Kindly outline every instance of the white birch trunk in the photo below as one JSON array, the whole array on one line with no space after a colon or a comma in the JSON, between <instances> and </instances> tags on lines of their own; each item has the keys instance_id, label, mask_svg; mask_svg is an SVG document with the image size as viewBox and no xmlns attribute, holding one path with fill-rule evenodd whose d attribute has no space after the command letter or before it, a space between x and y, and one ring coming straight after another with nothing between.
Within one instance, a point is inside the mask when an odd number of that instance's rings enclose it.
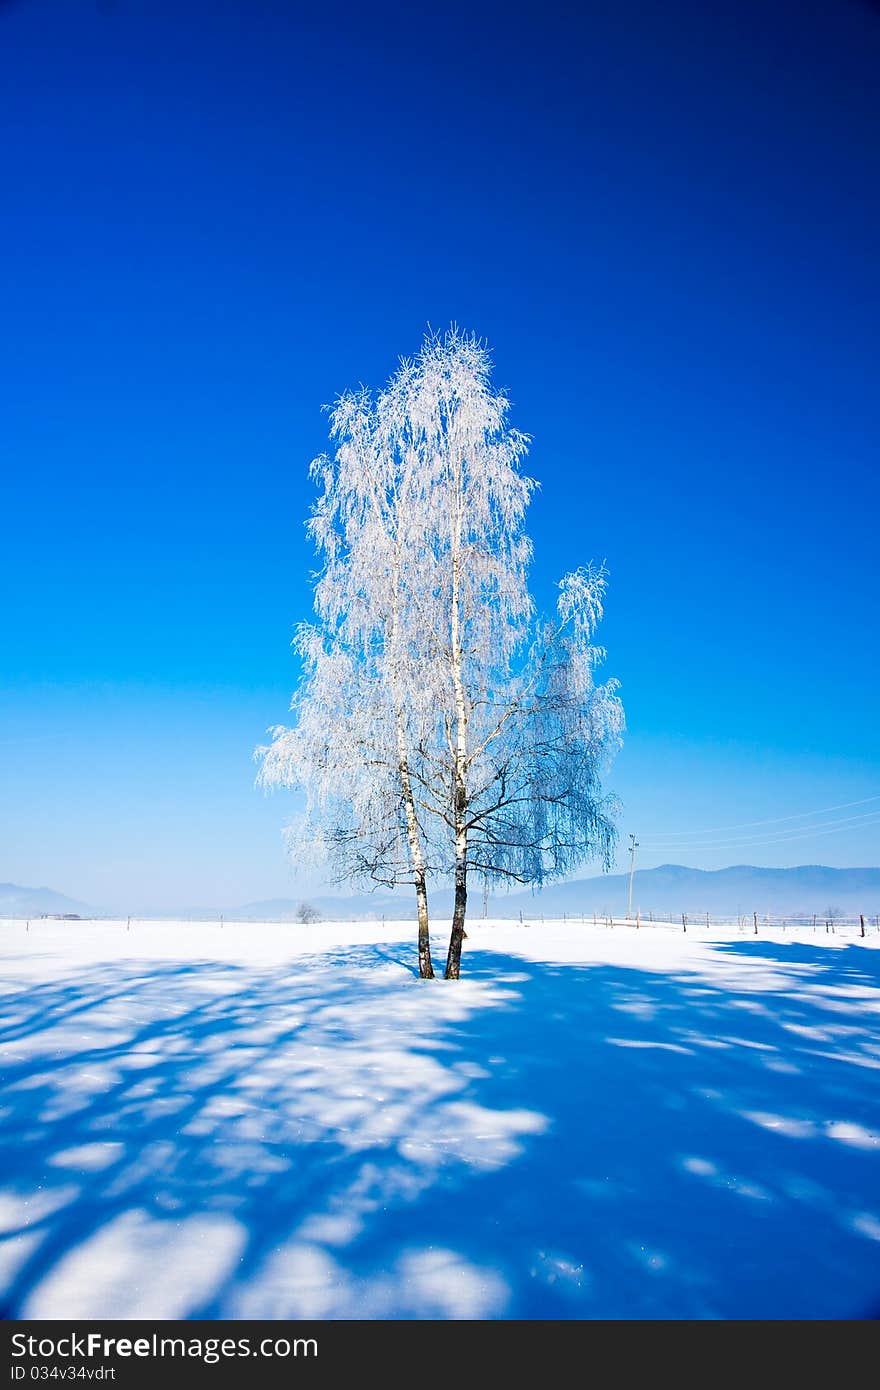
<instances>
[{"instance_id":1,"label":"white birch trunk","mask_svg":"<svg viewBox=\"0 0 880 1390\"><path fill-rule=\"evenodd\" d=\"M452 585L450 625L450 658L454 705L455 733L453 772L453 797L455 846L454 881L454 907L445 979L459 979L467 899L468 838L467 823L468 800L467 783L467 740L468 712L463 675L461 568L462 503L461 464L460 457L457 462L455 513L452 553Z\"/></svg>"},{"instance_id":2,"label":"white birch trunk","mask_svg":"<svg viewBox=\"0 0 880 1390\"><path fill-rule=\"evenodd\" d=\"M417 901L419 974L421 979L434 979L434 972L431 958L426 873L410 772L405 728L402 694L399 688L399 678L397 662L400 622L400 543L398 534L395 547L395 565L391 630L389 643L393 676L396 733L399 762L399 771L408 845Z\"/></svg>"}]
</instances>

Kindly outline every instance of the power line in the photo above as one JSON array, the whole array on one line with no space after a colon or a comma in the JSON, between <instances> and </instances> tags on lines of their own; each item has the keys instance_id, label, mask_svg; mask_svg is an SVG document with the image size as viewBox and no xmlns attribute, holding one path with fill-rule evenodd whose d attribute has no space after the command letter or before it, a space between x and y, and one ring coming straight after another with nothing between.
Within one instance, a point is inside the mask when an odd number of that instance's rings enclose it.
<instances>
[{"instance_id":1,"label":"power line","mask_svg":"<svg viewBox=\"0 0 880 1390\"><path fill-rule=\"evenodd\" d=\"M675 832L659 832L666 839L682 838L717 833L728 830L747 829L755 826L779 824L787 821L804 819L811 816L825 814L838 810L866 804L880 800L880 793L860 800L782 817L735 824L699 830L690 830Z\"/></svg>"},{"instance_id":2,"label":"power line","mask_svg":"<svg viewBox=\"0 0 880 1390\"><path fill-rule=\"evenodd\" d=\"M747 840L716 840L694 841L689 844L659 845L645 845L646 852L654 853L660 849L664 851L691 851L691 849L746 849L751 845L783 845L795 840L808 840L819 835L835 835L844 830L859 830L863 825L868 831L871 826L880 826L880 821L869 817L859 817L858 823L854 824L849 821L834 821L822 827L810 826L808 830L795 830L793 834L769 835L764 838L758 837ZM880 812L874 812L874 816L880 816Z\"/></svg>"},{"instance_id":3,"label":"power line","mask_svg":"<svg viewBox=\"0 0 880 1390\"><path fill-rule=\"evenodd\" d=\"M833 826L841 826L870 821L880 815L880 807L874 810L856 815L831 821L820 822L812 826L793 826L781 832L780 837L794 837L798 836L823 833L826 828ZM714 841L706 842L707 845L716 845L724 843L738 843L752 841L763 842L764 836L732 837L728 837L721 841ZM661 840L653 843L653 847L674 847L674 841Z\"/></svg>"},{"instance_id":4,"label":"power line","mask_svg":"<svg viewBox=\"0 0 880 1390\"><path fill-rule=\"evenodd\" d=\"M732 840L697 842L689 844L645 844L646 851L650 852L675 850L686 851L710 848L742 848L767 844L782 843L855 829L867 822L880 826L880 809L862 816L853 817L834 822L827 822L823 825L798 829L777 836Z\"/></svg>"}]
</instances>

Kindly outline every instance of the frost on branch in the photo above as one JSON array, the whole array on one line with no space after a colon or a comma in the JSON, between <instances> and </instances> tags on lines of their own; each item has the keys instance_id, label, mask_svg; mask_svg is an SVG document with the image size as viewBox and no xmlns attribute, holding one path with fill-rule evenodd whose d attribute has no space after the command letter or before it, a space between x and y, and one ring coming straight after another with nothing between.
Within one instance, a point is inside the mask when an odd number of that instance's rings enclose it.
<instances>
[{"instance_id":1,"label":"frost on branch","mask_svg":"<svg viewBox=\"0 0 880 1390\"><path fill-rule=\"evenodd\" d=\"M603 568L580 568L562 579L555 619L538 622L526 579L533 549L523 526L535 483L520 470L530 438L508 424L509 400L492 386L490 356L481 342L454 329L427 337L416 359L405 360L375 400L364 388L341 395L329 411L334 454L316 458L310 470L320 492L308 525L321 562L314 593L315 623L298 628L294 644L303 667L289 727L274 729L271 745L260 751L262 784L299 789L305 810L289 834L295 855L325 855L337 877L414 885L418 903L420 973L431 974L426 887L440 874L452 874L456 896L446 975L458 977L470 870L484 878L539 884L594 857L609 864L613 850L615 803L601 791L601 774L620 741L624 721L615 681L595 684L595 671L605 653L591 641L601 615L607 575Z\"/></svg>"}]
</instances>

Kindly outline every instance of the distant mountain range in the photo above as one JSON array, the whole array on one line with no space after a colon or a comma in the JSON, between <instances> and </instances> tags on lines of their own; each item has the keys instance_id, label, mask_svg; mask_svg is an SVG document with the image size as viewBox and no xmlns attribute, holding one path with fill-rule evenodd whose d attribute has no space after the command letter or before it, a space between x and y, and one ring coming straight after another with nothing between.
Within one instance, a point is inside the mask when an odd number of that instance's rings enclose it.
<instances>
[{"instance_id":1,"label":"distant mountain range","mask_svg":"<svg viewBox=\"0 0 880 1390\"><path fill-rule=\"evenodd\" d=\"M880 914L880 868L835 868L813 865L776 869L743 865L717 870L702 870L676 865L664 865L653 869L637 870L633 877L633 911L677 916L683 913L748 914L821 914L831 907L845 913ZM620 916L626 912L629 886L628 873L596 876L544 887L539 893L527 890L489 895L488 915L503 918L570 915L599 913ZM410 893L337 897L309 896L307 900L326 918L347 917L415 916L414 896ZM269 902L248 904L228 914L252 919L293 920L299 900L276 899ZM447 888L430 893L430 905L434 913L451 913L453 896ZM482 914L482 888L473 882L469 894L469 912Z\"/></svg>"},{"instance_id":2,"label":"distant mountain range","mask_svg":"<svg viewBox=\"0 0 880 1390\"><path fill-rule=\"evenodd\" d=\"M701 870L678 865L664 865L653 869L637 870L633 877L633 912L675 915L684 913L749 914L822 914L830 907L846 912L880 913L880 868L832 868L815 864L779 869L742 865L716 870ZM528 904L532 911L552 915L593 911L619 915L626 912L630 875L621 873L548 886L539 894L519 893L497 900L495 911L503 916L513 915L504 906L518 910Z\"/></svg>"},{"instance_id":3,"label":"distant mountain range","mask_svg":"<svg viewBox=\"0 0 880 1390\"><path fill-rule=\"evenodd\" d=\"M742 865L716 870L702 870L676 865L664 865L653 869L637 870L633 880L633 910L657 916L707 913L721 915L776 914L825 914L829 908L848 914L880 915L880 868L834 868L812 865L776 869ZM624 915L627 904L629 877L627 873L596 876L548 886L539 892L521 891L489 896L488 915L503 918L598 914ZM295 921L300 902L306 901L326 919L372 919L415 916L414 895L401 889L395 893L364 893L348 897L304 894L295 898L279 898L228 907L148 914L165 918L226 916L230 920ZM110 915L47 888L27 888L12 884L0 884L0 916L78 913L82 916ZM451 890L441 889L430 894L430 906L434 915L451 914ZM483 913L482 887L473 882L469 895L469 910L475 916Z\"/></svg>"},{"instance_id":4,"label":"distant mountain range","mask_svg":"<svg viewBox=\"0 0 880 1390\"><path fill-rule=\"evenodd\" d=\"M0 887L0 916L38 916L42 914L77 914L81 916L90 916L94 914L94 908L46 887L30 888L4 882Z\"/></svg>"}]
</instances>

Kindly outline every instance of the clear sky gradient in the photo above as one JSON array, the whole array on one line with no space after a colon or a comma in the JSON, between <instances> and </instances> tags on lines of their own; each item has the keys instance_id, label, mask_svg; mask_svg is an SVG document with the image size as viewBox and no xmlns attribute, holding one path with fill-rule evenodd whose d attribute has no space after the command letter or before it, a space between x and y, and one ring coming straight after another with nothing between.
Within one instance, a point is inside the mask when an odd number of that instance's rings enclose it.
<instances>
[{"instance_id":1,"label":"clear sky gradient","mask_svg":"<svg viewBox=\"0 0 880 1390\"><path fill-rule=\"evenodd\" d=\"M296 674L290 630L310 612L309 459L325 445L324 401L359 381L379 386L430 324L456 322L488 339L518 427L532 433L534 591L546 607L563 570L604 557L612 575L602 639L624 698L630 731L609 783L623 799L622 836L639 833L642 863L878 864L880 800L817 818L877 815L796 839L729 827L880 796L877 533L880 420L880 9L854 0L742 0L552 4L305 5L278 0L18 0L0 5L1 434L4 481L0 674L0 877L134 910L238 903L297 891L278 833L290 807L254 790L252 752L268 725L283 721Z\"/></svg>"}]
</instances>

